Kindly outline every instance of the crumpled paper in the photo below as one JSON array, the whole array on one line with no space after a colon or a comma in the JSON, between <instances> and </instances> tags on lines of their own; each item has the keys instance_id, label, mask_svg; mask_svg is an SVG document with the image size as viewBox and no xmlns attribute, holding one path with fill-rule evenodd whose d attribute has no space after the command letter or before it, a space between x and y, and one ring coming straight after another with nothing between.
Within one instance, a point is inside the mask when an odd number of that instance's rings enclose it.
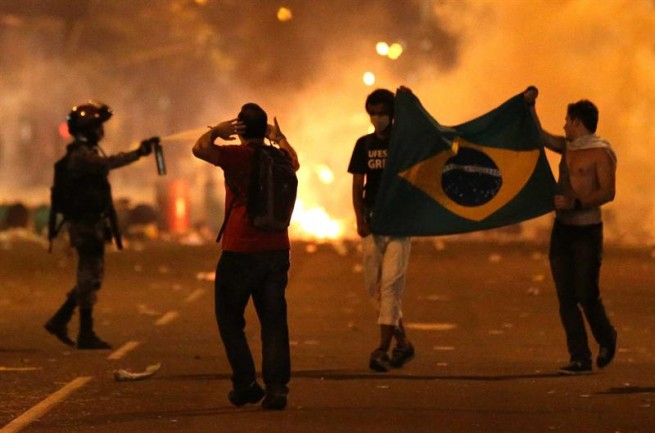
<instances>
[{"instance_id":1,"label":"crumpled paper","mask_svg":"<svg viewBox=\"0 0 655 433\"><path fill-rule=\"evenodd\" d=\"M145 370L141 372L132 372L126 369L122 369L114 370L113 374L115 380L119 382L126 381L136 381L145 379L150 377L154 375L161 367L161 363L157 363L152 365L147 366Z\"/></svg>"}]
</instances>

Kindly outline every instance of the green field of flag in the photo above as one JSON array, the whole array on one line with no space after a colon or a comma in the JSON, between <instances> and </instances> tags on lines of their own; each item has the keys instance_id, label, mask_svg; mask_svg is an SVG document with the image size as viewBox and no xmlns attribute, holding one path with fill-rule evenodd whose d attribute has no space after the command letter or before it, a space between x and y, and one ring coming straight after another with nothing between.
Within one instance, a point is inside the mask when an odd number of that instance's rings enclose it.
<instances>
[{"instance_id":1,"label":"green field of flag","mask_svg":"<svg viewBox=\"0 0 655 433\"><path fill-rule=\"evenodd\" d=\"M395 106L395 124L391 139L389 152L375 206L371 226L373 233L400 236L434 236L469 232L509 225L540 216L553 210L553 196L556 191L556 183L545 155L538 127L521 93L486 114L460 125L449 127L440 125L424 108L416 96L407 89L397 90Z\"/></svg>"}]
</instances>

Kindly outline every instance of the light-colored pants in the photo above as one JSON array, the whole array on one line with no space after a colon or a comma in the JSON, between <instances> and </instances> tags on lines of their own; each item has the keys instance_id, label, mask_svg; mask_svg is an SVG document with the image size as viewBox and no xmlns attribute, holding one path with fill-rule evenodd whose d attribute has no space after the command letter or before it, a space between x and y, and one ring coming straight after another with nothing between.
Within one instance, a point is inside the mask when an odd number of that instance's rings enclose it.
<instances>
[{"instance_id":1,"label":"light-colored pants","mask_svg":"<svg viewBox=\"0 0 655 433\"><path fill-rule=\"evenodd\" d=\"M402 297L404 292L406 273L411 247L411 237L394 237L371 234L362 239L364 274L366 288L378 311L377 324L397 326L402 316Z\"/></svg>"}]
</instances>

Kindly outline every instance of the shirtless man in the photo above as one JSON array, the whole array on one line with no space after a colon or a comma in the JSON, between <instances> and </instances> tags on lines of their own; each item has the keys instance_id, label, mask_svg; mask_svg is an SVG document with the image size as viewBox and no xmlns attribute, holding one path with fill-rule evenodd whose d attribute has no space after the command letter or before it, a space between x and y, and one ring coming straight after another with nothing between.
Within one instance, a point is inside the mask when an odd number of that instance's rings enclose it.
<instances>
[{"instance_id":1,"label":"shirtless man","mask_svg":"<svg viewBox=\"0 0 655 433\"><path fill-rule=\"evenodd\" d=\"M559 194L554 197L556 216L552 231L549 255L551 270L558 296L560 317L566 334L570 363L558 369L560 374L572 375L592 373L592 360L583 318L583 312L599 348L596 363L599 368L607 366L612 360L616 351L617 333L608 318L600 296L599 281L603 243L603 229L600 206L615 199L616 156L609 143L595 135L598 119L598 110L594 104L586 99L568 105L564 128L565 136L557 136L540 129L546 147L562 155L559 167ZM524 93L525 99L532 108L535 119L534 104L538 93L536 88L530 87Z\"/></svg>"}]
</instances>

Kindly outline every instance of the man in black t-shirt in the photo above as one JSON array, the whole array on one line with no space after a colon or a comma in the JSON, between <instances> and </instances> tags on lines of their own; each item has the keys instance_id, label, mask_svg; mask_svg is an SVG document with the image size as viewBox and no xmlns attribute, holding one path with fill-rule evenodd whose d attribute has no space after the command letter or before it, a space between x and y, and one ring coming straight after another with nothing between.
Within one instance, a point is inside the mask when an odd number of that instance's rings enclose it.
<instances>
[{"instance_id":1,"label":"man in black t-shirt","mask_svg":"<svg viewBox=\"0 0 655 433\"><path fill-rule=\"evenodd\" d=\"M404 291L406 270L411 248L411 239L407 237L396 237L379 235L371 232L369 226L382 174L386 161L393 124L394 94L387 89L377 89L367 97L365 107L375 131L358 139L347 171L353 175L352 199L356 216L358 233L362 238L365 285L377 308L378 314L377 322L380 327L380 345L370 354L369 367L376 371L385 372L392 368L399 368L414 357L414 348L407 338L402 321L402 296ZM395 337L396 345L389 358L390 344Z\"/></svg>"}]
</instances>

